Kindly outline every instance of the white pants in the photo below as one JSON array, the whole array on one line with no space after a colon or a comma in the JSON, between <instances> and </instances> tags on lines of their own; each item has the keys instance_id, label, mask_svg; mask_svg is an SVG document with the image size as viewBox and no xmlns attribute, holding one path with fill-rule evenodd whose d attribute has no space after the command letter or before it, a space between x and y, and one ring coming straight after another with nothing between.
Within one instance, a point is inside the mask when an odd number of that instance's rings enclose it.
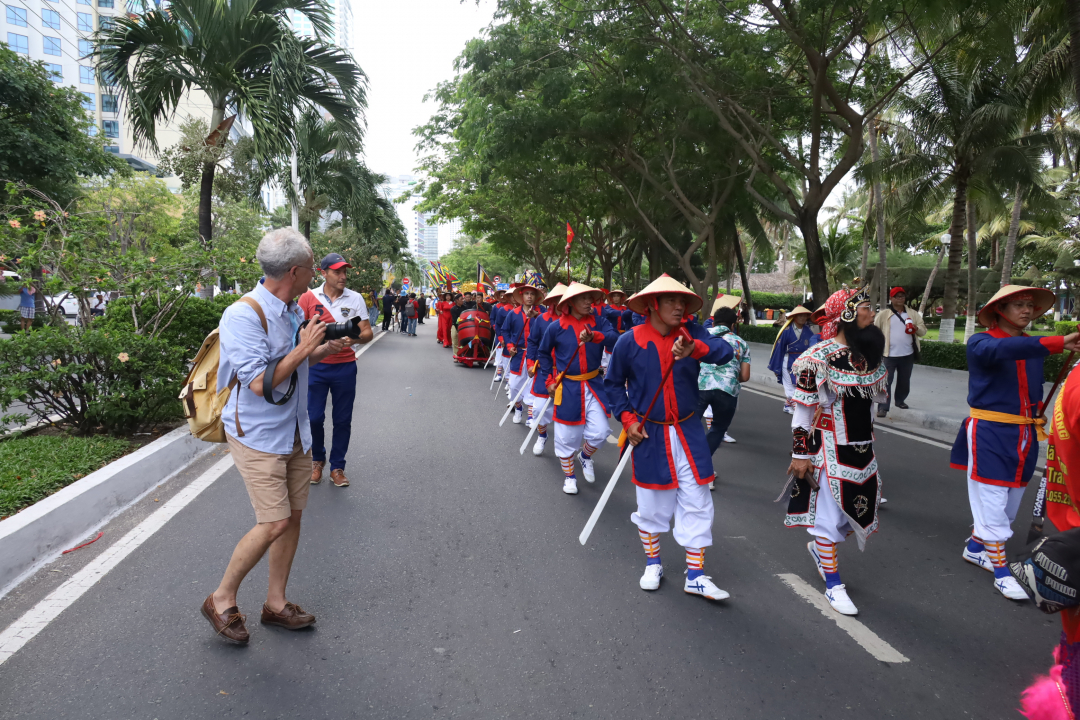
<instances>
[{"instance_id":1,"label":"white pants","mask_svg":"<svg viewBox=\"0 0 1080 720\"><path fill-rule=\"evenodd\" d=\"M538 420L540 425L548 425L552 422L554 413L554 401L552 398L549 403L547 398L543 398L532 396L535 402L534 406L534 421ZM535 413L539 413L545 402L547 402L547 406L542 418L537 418Z\"/></svg>"},{"instance_id":2,"label":"white pants","mask_svg":"<svg viewBox=\"0 0 1080 720\"><path fill-rule=\"evenodd\" d=\"M674 427L668 425L668 432L678 479L678 488L670 490L654 490L635 486L638 508L631 516L631 520L640 530L650 533L664 533L668 531L674 518L674 540L685 548L703 548L713 545L712 530L714 511L712 496L707 485L698 485Z\"/></svg>"},{"instance_id":3,"label":"white pants","mask_svg":"<svg viewBox=\"0 0 1080 720\"><path fill-rule=\"evenodd\" d=\"M1012 488L987 484L968 479L969 501L974 522L974 535L984 541L1005 542L1013 535L1011 524L1017 514L1025 489L1021 487Z\"/></svg>"},{"instance_id":4,"label":"white pants","mask_svg":"<svg viewBox=\"0 0 1080 720\"><path fill-rule=\"evenodd\" d=\"M587 383L582 383L582 389L585 394L585 423L578 425L568 425L556 422L554 426L555 456L563 458L571 457L581 448L584 441L597 448L601 447L610 433L610 429L607 417L602 406L588 387Z\"/></svg>"},{"instance_id":5,"label":"white pants","mask_svg":"<svg viewBox=\"0 0 1080 720\"><path fill-rule=\"evenodd\" d=\"M523 368L521 374L517 375L510 374L507 380L510 393L510 399L514 400L518 394L525 386L527 382L531 382L532 379L528 377L527 370ZM519 401L525 403L528 395L527 389ZM507 372L510 372L508 367Z\"/></svg>"},{"instance_id":6,"label":"white pants","mask_svg":"<svg viewBox=\"0 0 1080 720\"><path fill-rule=\"evenodd\" d=\"M819 488L816 498L815 525L807 530L813 536L820 537L835 543L843 542L852 529L847 517L836 502L829 489L824 466L820 471L818 480Z\"/></svg>"},{"instance_id":7,"label":"white pants","mask_svg":"<svg viewBox=\"0 0 1080 720\"><path fill-rule=\"evenodd\" d=\"M781 376L783 386L786 397L790 400L793 396L795 389L794 383L792 381L790 375L787 371L782 371Z\"/></svg>"},{"instance_id":8,"label":"white pants","mask_svg":"<svg viewBox=\"0 0 1080 720\"><path fill-rule=\"evenodd\" d=\"M509 358L506 358L502 353L501 347L496 356L494 363L497 370L505 371L509 360Z\"/></svg>"},{"instance_id":9,"label":"white pants","mask_svg":"<svg viewBox=\"0 0 1080 720\"><path fill-rule=\"evenodd\" d=\"M605 349L603 352L601 362L601 369L607 369L610 360L611 353Z\"/></svg>"}]
</instances>

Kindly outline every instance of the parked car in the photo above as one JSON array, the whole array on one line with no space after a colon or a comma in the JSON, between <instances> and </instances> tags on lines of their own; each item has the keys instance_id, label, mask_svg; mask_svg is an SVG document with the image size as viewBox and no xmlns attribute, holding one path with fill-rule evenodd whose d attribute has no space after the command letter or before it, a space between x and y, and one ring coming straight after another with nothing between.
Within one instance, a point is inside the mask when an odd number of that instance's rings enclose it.
<instances>
[{"instance_id":1,"label":"parked car","mask_svg":"<svg viewBox=\"0 0 1080 720\"><path fill-rule=\"evenodd\" d=\"M6 292L0 295L0 310L18 310L20 299L17 288L21 283L22 278L18 273L11 271L3 270L3 282Z\"/></svg>"},{"instance_id":2,"label":"parked car","mask_svg":"<svg viewBox=\"0 0 1080 720\"><path fill-rule=\"evenodd\" d=\"M63 313L66 317L77 317L79 308L78 299L70 291L61 295L55 295L50 297L48 301L51 306L60 305Z\"/></svg>"}]
</instances>

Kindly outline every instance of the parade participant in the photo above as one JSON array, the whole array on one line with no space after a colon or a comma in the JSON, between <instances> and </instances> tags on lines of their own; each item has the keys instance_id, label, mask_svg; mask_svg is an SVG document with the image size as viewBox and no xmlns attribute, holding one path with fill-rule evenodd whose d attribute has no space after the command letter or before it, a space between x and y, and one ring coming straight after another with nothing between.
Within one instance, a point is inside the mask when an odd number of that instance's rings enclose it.
<instances>
[{"instance_id":1,"label":"parade participant","mask_svg":"<svg viewBox=\"0 0 1080 720\"><path fill-rule=\"evenodd\" d=\"M309 369L308 410L312 440L312 461L311 484L318 484L321 480L327 457L324 438L324 427L327 396L331 396L333 432L329 458L331 480L336 487L347 487L349 483L344 471L349 444L358 373L355 352L351 346L370 342L373 337L366 304L360 294L346 287L347 269L352 267L340 254L332 253L323 258L319 264L325 283L301 296L298 303L308 320L318 317L325 323L345 322L356 317L361 319L361 335L358 339L344 338L345 347L342 351L326 357Z\"/></svg>"},{"instance_id":2,"label":"parade participant","mask_svg":"<svg viewBox=\"0 0 1080 720\"><path fill-rule=\"evenodd\" d=\"M715 453L723 441L736 411L741 383L750 380L750 355L748 343L736 334L738 319L737 308L742 299L736 296L725 296L714 303L713 326L707 330L713 336L723 338L733 349L734 357L724 366L701 362L698 380L699 398L698 411L703 414L707 409L713 417L712 423L706 422L708 447L711 454ZM710 490L715 490L715 481L709 483Z\"/></svg>"},{"instance_id":3,"label":"parade participant","mask_svg":"<svg viewBox=\"0 0 1080 720\"><path fill-rule=\"evenodd\" d=\"M791 413L794 404L792 400L795 389L795 378L792 368L793 363L811 346L820 341L820 336L812 331L807 325L812 313L808 308L798 306L786 314L786 321L773 343L768 369L774 373L778 383L782 384L787 400L783 406L784 412Z\"/></svg>"},{"instance_id":4,"label":"parade participant","mask_svg":"<svg viewBox=\"0 0 1080 720\"><path fill-rule=\"evenodd\" d=\"M1059 718L1075 718L1080 708L1080 608L1078 604L1078 568L1080 528L1080 455L1080 363L1077 363L1067 377L1053 405L1046 461L1046 515L1060 533L1048 541L1037 544L1031 553L1034 557L1009 564L1012 572L1044 611L1051 612L1059 608L1062 626L1059 645L1054 652L1055 664L1048 677L1040 677L1022 696L1022 712L1030 720L1055 720Z\"/></svg>"},{"instance_id":5,"label":"parade participant","mask_svg":"<svg viewBox=\"0 0 1080 720\"><path fill-rule=\"evenodd\" d=\"M793 365L796 381L792 422L793 446L789 483L793 480L785 525L806 527L814 539L807 547L826 586L826 597L833 608L844 615L856 615L858 611L846 592L837 567L837 546L853 533L862 551L868 536L877 530L880 481L873 445L873 403L885 393L887 372L882 361L884 337L873 323L874 315L866 288L836 291L812 317L821 328L822 341L809 348Z\"/></svg>"},{"instance_id":6,"label":"parade participant","mask_svg":"<svg viewBox=\"0 0 1080 720\"><path fill-rule=\"evenodd\" d=\"M441 343L446 348L451 348L451 336L450 329L452 322L452 315L451 311L454 307L453 294L449 292L445 292L440 296L441 300L436 305L436 309L438 313L438 334L437 341Z\"/></svg>"},{"instance_id":7,"label":"parade participant","mask_svg":"<svg viewBox=\"0 0 1080 720\"><path fill-rule=\"evenodd\" d=\"M622 422L626 439L633 445L632 481L636 487L637 509L630 518L637 525L648 563L638 585L644 590L657 590L663 575L658 537L674 525L674 539L686 549L687 575L683 591L715 600L727 599L730 594L716 587L703 570L704 549L712 545L713 499L706 486L715 476L703 426L696 419L700 362L723 365L735 355L727 341L713 337L698 324L684 324L685 318L702 307L702 299L665 273L626 302L634 312L647 315L648 321L623 334L617 341L603 383L613 413ZM646 411L659 392L658 400L647 418L637 414Z\"/></svg>"},{"instance_id":8,"label":"parade participant","mask_svg":"<svg viewBox=\"0 0 1080 720\"><path fill-rule=\"evenodd\" d=\"M601 308L600 314L606 319L616 333L620 335L628 329L629 325L624 322L624 314L629 310L625 305L626 293L621 289L616 288L607 292L607 304ZM601 364L601 369L606 369L610 359L610 350L605 349Z\"/></svg>"},{"instance_id":9,"label":"parade participant","mask_svg":"<svg viewBox=\"0 0 1080 720\"><path fill-rule=\"evenodd\" d=\"M589 484L595 481L594 454L602 445L610 433L608 422L609 406L599 375L601 358L605 347L613 347L617 336L607 321L596 313L593 306L603 295L601 291L580 283L571 282L554 308L556 319L546 327L538 352L539 359L536 376L536 385L546 388L546 395L553 395L555 452L561 463L564 475L563 493L574 495L578 493L574 462L576 454L581 464L584 477ZM557 384L559 373L563 373L561 381Z\"/></svg>"},{"instance_id":10,"label":"parade participant","mask_svg":"<svg viewBox=\"0 0 1080 720\"><path fill-rule=\"evenodd\" d=\"M499 301L493 309L491 317L491 322L496 344L501 346L495 358L495 383L500 382L503 377L509 357L505 352L505 338L502 327L507 313L514 309L511 295L499 289L497 295ZM517 284L511 284L512 289Z\"/></svg>"},{"instance_id":11,"label":"parade participant","mask_svg":"<svg viewBox=\"0 0 1080 720\"><path fill-rule=\"evenodd\" d=\"M544 385L535 378L539 356L539 347L543 338L543 334L549 324L556 320L555 306L567 288L561 281L544 297L543 304L547 306L547 311L534 319L530 325L530 336L526 354L529 376L534 378L529 393L535 402L529 408L529 426L536 425L537 437L533 447L533 455L541 456L547 440L547 428L551 421L554 411L554 405L549 403L540 417L541 407L549 396Z\"/></svg>"},{"instance_id":12,"label":"parade participant","mask_svg":"<svg viewBox=\"0 0 1080 720\"><path fill-rule=\"evenodd\" d=\"M509 356L507 369L510 373L508 393L514 406L513 422L519 425L523 420L523 409L526 402L526 398L517 399L520 392L525 386L529 378L524 361L527 350L531 321L539 315L535 305L544 299L544 290L536 285L522 283L517 285L512 294L517 307L506 314L502 327L506 343L506 351Z\"/></svg>"},{"instance_id":13,"label":"parade participant","mask_svg":"<svg viewBox=\"0 0 1080 720\"><path fill-rule=\"evenodd\" d=\"M1039 457L1038 442L1046 438L1040 413L1043 394L1043 361L1047 355L1077 348L1077 332L1067 336L1029 337L1022 330L1054 305L1056 297L1050 290L1006 284L978 311L978 323L989 330L974 334L967 342L970 414L963 423L953 447L950 466L966 471L974 529L963 551L962 559L994 573L994 587L1010 600L1027 600L1027 596L1006 567L1005 543L1012 535L1011 525Z\"/></svg>"},{"instance_id":14,"label":"parade participant","mask_svg":"<svg viewBox=\"0 0 1080 720\"><path fill-rule=\"evenodd\" d=\"M912 371L920 350L919 338L928 334L921 313L906 305L906 294L903 287L893 287L890 292L889 306L878 313L874 322L884 334L886 339L885 350L885 363L889 374L888 387L888 394L886 402L878 407L877 415L882 418L887 415L892 397L893 378L896 377L896 407L903 409L909 409L905 401L910 391L910 382Z\"/></svg>"}]
</instances>

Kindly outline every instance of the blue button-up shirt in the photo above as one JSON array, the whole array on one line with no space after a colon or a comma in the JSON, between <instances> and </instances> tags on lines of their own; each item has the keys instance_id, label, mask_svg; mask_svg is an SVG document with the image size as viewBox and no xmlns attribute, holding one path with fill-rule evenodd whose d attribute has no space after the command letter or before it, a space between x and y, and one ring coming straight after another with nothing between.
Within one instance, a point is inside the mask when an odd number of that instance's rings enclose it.
<instances>
[{"instance_id":1,"label":"blue button-up shirt","mask_svg":"<svg viewBox=\"0 0 1080 720\"><path fill-rule=\"evenodd\" d=\"M295 333L303 319L303 313L296 302L285 303L267 291L261 280L254 290L247 294L261 305L269 327L265 333L255 310L244 303L238 303L226 308L219 324L220 352L218 376L218 391L223 390L235 374L239 381L230 396L222 416L225 431L244 445L261 452L283 455L292 454L297 428L305 453L312 447L307 405L308 363L303 361L297 369L297 384L293 396L285 405L273 405L249 389L250 383L264 371L270 360L283 357L293 350ZM279 400L288 389L289 381L288 377L274 389L274 397ZM245 436L240 436L236 427L237 403L239 403L239 421Z\"/></svg>"}]
</instances>

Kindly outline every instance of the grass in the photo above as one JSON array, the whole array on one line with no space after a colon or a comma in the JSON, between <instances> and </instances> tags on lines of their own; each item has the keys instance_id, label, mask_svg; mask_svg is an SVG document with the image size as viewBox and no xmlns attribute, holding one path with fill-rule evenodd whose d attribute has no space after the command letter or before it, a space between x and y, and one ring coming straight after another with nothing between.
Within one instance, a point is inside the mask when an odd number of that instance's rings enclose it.
<instances>
[{"instance_id":1,"label":"grass","mask_svg":"<svg viewBox=\"0 0 1080 720\"><path fill-rule=\"evenodd\" d=\"M57 435L13 438L0 442L0 519L13 514L46 497L125 454L131 447L131 441L105 436L79 437Z\"/></svg>"}]
</instances>

